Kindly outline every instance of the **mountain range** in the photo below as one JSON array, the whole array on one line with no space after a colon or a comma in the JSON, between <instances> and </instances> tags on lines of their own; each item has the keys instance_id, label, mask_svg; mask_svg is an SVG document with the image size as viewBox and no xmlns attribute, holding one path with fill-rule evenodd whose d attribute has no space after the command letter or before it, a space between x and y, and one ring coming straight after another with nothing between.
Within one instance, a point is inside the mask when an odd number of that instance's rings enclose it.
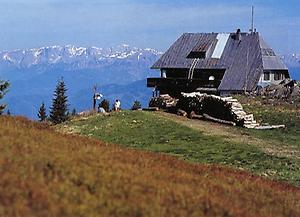
<instances>
[{"instance_id":1,"label":"mountain range","mask_svg":"<svg viewBox=\"0 0 300 217\"><path fill-rule=\"evenodd\" d=\"M134 100L140 100L145 107L151 94L151 90L147 89L145 78L149 76L157 74L149 68L160 56L161 52L148 48L143 49L129 46L124 44L116 47L106 49L94 47L84 48L70 45L64 46L60 46L44 47L35 49L8 51L0 52L0 78L9 80L11 84L10 90L5 99L12 114L23 115L27 116L31 118L35 118L39 107L43 101L48 108L51 104L51 99L57 82L62 76L68 89L67 94L69 97L70 109L74 108L78 111L90 109L92 105L93 86L97 84L97 91L101 93L112 102L117 98L121 100L123 108L130 108Z\"/></svg>"},{"instance_id":2,"label":"mountain range","mask_svg":"<svg viewBox=\"0 0 300 217\"><path fill-rule=\"evenodd\" d=\"M91 109L93 92L93 86L97 85L97 91L103 94L105 99L109 99L111 103L116 99L120 99L123 108L130 108L134 100L139 100L143 106L147 105L151 92L146 86L146 78L150 76L159 76L158 72L150 69L151 65L162 55L162 52L149 48L138 48L123 44L115 47L104 49L105 48L91 47L85 48L72 45L62 46L51 46L24 50L20 49L12 51L4 51L0 52L0 79L6 79L10 81L11 85L10 90L5 98L11 113L18 115L24 115L31 118L35 118L40 105L43 101L49 109L54 90L58 80L63 77L68 89L67 94L69 97L70 110L74 108L79 111ZM289 67L292 78L300 80L300 54L290 54L281 56L283 60Z\"/></svg>"}]
</instances>

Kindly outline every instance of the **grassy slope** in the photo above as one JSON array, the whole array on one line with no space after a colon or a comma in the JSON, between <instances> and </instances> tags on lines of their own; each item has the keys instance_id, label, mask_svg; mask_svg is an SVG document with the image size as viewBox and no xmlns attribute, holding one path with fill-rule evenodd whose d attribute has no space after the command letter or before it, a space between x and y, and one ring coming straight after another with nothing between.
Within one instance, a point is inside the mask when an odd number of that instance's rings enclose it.
<instances>
[{"instance_id":1,"label":"grassy slope","mask_svg":"<svg viewBox=\"0 0 300 217\"><path fill-rule=\"evenodd\" d=\"M300 216L300 189L280 183L269 181L243 172L216 166L206 166L184 162L174 157L135 150L126 149L115 145L106 145L98 141L73 135L64 135L57 133L45 126L20 118L0 117L0 216L136 216L278 216ZM130 129L143 124L139 122L130 124L123 123ZM157 135L153 135L153 139L157 139ZM109 126L110 131L116 130ZM166 143L165 138L160 138ZM139 115L144 113L133 113Z\"/></svg>"},{"instance_id":2,"label":"grassy slope","mask_svg":"<svg viewBox=\"0 0 300 217\"><path fill-rule=\"evenodd\" d=\"M286 129L266 131L256 131L254 130L250 131L251 134L267 140L272 140L295 148L300 151L300 103L292 105L282 102L281 103L274 100L271 103L269 99L256 98L256 99L240 96L239 97L240 101L242 102L246 111L253 113L257 120L261 123L280 124L286 124Z\"/></svg>"},{"instance_id":3,"label":"grassy slope","mask_svg":"<svg viewBox=\"0 0 300 217\"><path fill-rule=\"evenodd\" d=\"M279 180L283 180L300 186L300 159L296 157L277 156L266 152L258 146L242 143L238 141L232 141L225 139L220 135L208 135L177 123L158 114L145 112L135 112L125 111L109 116L94 116L87 118L73 120L65 125L65 130L93 137L109 143L119 144L130 147L144 149L156 152L162 152L171 154L190 161L205 163L212 163L228 165L249 170L255 173ZM239 129L231 128L241 137L246 133L253 133L250 131L246 131Z\"/></svg>"}]
</instances>

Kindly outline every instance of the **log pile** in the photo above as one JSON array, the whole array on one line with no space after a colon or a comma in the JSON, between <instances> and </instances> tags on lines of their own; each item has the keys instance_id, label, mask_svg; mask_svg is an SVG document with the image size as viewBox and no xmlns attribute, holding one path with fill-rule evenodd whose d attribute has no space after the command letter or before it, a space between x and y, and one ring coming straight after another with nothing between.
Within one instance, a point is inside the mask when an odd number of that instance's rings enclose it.
<instances>
[{"instance_id":1,"label":"log pile","mask_svg":"<svg viewBox=\"0 0 300 217\"><path fill-rule=\"evenodd\" d=\"M163 94L158 97L155 97L151 98L149 105L149 107L157 107L161 109L166 109L177 106L176 105L178 100L174 98L167 94Z\"/></svg>"},{"instance_id":2,"label":"log pile","mask_svg":"<svg viewBox=\"0 0 300 217\"><path fill-rule=\"evenodd\" d=\"M204 119L224 124L235 126L240 126L251 129L259 129L263 130L270 129L275 129L285 127L284 125L271 125L261 126L254 118L253 114L247 114L244 110L242 105L238 101L232 97L223 97L215 95L205 94L207 93L202 94L199 92L194 92L192 93L182 93L180 98L178 99L173 98L167 94L163 94L158 97L153 97L150 101L148 110L152 111L156 111L159 109L165 109L178 115L195 119Z\"/></svg>"},{"instance_id":3,"label":"log pile","mask_svg":"<svg viewBox=\"0 0 300 217\"><path fill-rule=\"evenodd\" d=\"M159 96L162 98L166 108L168 108L176 106L177 101L176 99L171 97L171 96L167 94L163 94Z\"/></svg>"},{"instance_id":4,"label":"log pile","mask_svg":"<svg viewBox=\"0 0 300 217\"><path fill-rule=\"evenodd\" d=\"M183 93L181 98L177 104L177 108L179 109L195 115L200 115L207 119L218 122L227 124L234 125L242 126L248 128L255 128L260 125L254 120L253 114L247 114L244 110L241 104L238 100L231 97L222 97L214 95L203 94L196 92L192 93Z\"/></svg>"}]
</instances>

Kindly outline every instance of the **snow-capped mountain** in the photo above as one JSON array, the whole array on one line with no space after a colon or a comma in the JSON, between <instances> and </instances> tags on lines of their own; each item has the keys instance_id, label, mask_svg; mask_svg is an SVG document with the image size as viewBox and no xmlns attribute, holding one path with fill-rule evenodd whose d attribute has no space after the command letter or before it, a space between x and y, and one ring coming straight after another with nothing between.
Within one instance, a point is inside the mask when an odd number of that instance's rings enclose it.
<instances>
[{"instance_id":1,"label":"snow-capped mountain","mask_svg":"<svg viewBox=\"0 0 300 217\"><path fill-rule=\"evenodd\" d=\"M300 66L300 54L287 54L289 55L284 55L283 54L282 59L287 65L292 66Z\"/></svg>"},{"instance_id":2,"label":"snow-capped mountain","mask_svg":"<svg viewBox=\"0 0 300 217\"><path fill-rule=\"evenodd\" d=\"M63 77L67 85L70 102L70 107L79 110L89 109L94 84L98 84L98 89L104 96L112 101L116 98L121 99L123 106L129 108L134 100L139 100L145 104L151 94L151 90L147 89L145 80L147 76L158 75L155 71L150 69L151 65L160 57L161 52L148 48L137 48L125 44L112 48L106 48L90 47L86 48L69 45L65 46L54 46L23 50L6 51L0 52L0 79L10 80L11 88L5 99L11 112L15 114L25 115L34 118L41 102L44 101L48 107L50 105L52 96L57 80Z\"/></svg>"},{"instance_id":3,"label":"snow-capped mountain","mask_svg":"<svg viewBox=\"0 0 300 217\"><path fill-rule=\"evenodd\" d=\"M28 68L38 66L47 66L52 65L63 64L73 69L99 68L105 63L109 63L120 60L127 60L136 61L151 60L162 54L161 53L153 49L148 48L144 49L134 47L130 47L129 45L124 44L119 46L112 48L105 49L96 47L91 47L87 48L81 47L77 47L73 45L61 46L54 46L37 48L25 50L21 50L7 51L0 52L0 64L6 66L10 66L20 68Z\"/></svg>"},{"instance_id":4,"label":"snow-capped mountain","mask_svg":"<svg viewBox=\"0 0 300 217\"><path fill-rule=\"evenodd\" d=\"M285 55L280 56L285 63L289 69L290 74L293 79L300 80L300 54L289 54Z\"/></svg>"}]
</instances>

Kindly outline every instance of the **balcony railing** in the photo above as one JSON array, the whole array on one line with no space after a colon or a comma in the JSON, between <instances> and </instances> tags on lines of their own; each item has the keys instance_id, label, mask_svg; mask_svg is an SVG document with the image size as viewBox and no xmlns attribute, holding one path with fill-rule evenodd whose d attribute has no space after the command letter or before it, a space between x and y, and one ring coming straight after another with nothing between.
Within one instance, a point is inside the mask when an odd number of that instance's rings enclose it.
<instances>
[{"instance_id":1,"label":"balcony railing","mask_svg":"<svg viewBox=\"0 0 300 217\"><path fill-rule=\"evenodd\" d=\"M163 87L172 87L172 88L176 87L181 88L179 87L187 88L185 87L196 88L200 88L198 87L207 88L218 88L221 82L220 80L214 80L212 81L200 79L194 79L190 80L186 78L147 78L147 87L158 87L156 88Z\"/></svg>"}]
</instances>

